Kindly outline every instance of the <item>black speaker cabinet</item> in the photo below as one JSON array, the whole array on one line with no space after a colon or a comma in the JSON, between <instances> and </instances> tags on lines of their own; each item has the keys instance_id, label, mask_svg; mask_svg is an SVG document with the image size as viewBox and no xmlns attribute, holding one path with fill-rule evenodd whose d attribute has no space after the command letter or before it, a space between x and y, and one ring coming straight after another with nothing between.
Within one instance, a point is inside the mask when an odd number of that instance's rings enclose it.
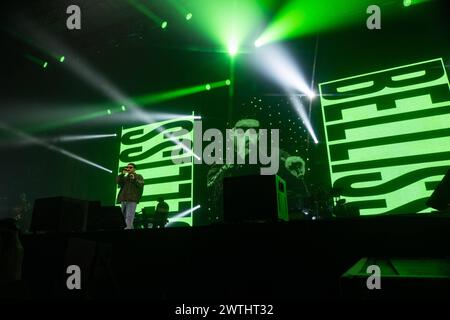
<instances>
[{"instance_id":1,"label":"black speaker cabinet","mask_svg":"<svg viewBox=\"0 0 450 320\"><path fill-rule=\"evenodd\" d=\"M278 176L274 175L252 175L250 176L228 177L223 180L224 214L224 222L247 222L288 220L288 207L285 181Z\"/></svg>"},{"instance_id":2,"label":"black speaker cabinet","mask_svg":"<svg viewBox=\"0 0 450 320\"><path fill-rule=\"evenodd\" d=\"M90 208L87 221L87 225L86 229L89 231L110 230L117 230L124 229L126 225L123 215L119 206L103 206L97 205L95 202L90 205Z\"/></svg>"},{"instance_id":3,"label":"black speaker cabinet","mask_svg":"<svg viewBox=\"0 0 450 320\"><path fill-rule=\"evenodd\" d=\"M88 209L89 205L88 201L81 200L64 197L54 197L50 198L44 198L35 200L30 230L33 232L38 231L67 232L80 232L85 230Z\"/></svg>"},{"instance_id":4,"label":"black speaker cabinet","mask_svg":"<svg viewBox=\"0 0 450 320\"><path fill-rule=\"evenodd\" d=\"M431 196L427 201L426 204L430 207L440 211L450 211L450 168L442 180L438 185Z\"/></svg>"}]
</instances>

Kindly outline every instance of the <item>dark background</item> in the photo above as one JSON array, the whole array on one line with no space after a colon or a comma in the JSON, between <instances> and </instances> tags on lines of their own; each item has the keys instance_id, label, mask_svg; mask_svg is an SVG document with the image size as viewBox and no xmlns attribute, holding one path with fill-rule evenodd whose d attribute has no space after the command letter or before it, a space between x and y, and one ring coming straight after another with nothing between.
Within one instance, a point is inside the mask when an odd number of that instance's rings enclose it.
<instances>
[{"instance_id":1,"label":"dark background","mask_svg":"<svg viewBox=\"0 0 450 320\"><path fill-rule=\"evenodd\" d=\"M39 30L52 36L62 47L69 48L73 55L65 53L67 64L73 59L85 60L95 71L129 97L228 79L230 56L208 38L181 19L169 19L176 13L163 1L149 1L150 7L173 23L165 30L149 22L147 18L135 10L131 10L125 1L65 1L17 1L3 4L1 24L2 72L2 98L0 120L9 126L26 132L30 127L92 112L94 104L109 103L111 99L75 75L67 68L48 57L44 58L52 63L45 70L23 57L27 53L39 57L46 57L33 46L19 39L16 34L26 35L30 29ZM318 83L436 58L443 57L448 69L450 31L445 1L431 1L404 9L400 0L387 3L392 14L384 15L382 4L382 29L370 31L366 27L367 14L363 11L359 22L345 28L302 38L283 43L298 60L306 80L310 83L316 44L318 48L314 84L316 93ZM1 199L13 199L24 191L32 201L39 197L61 195L92 200L101 200L103 204L113 204L115 195L114 177L118 162L119 138L112 138L58 144L58 146L112 170L110 174L39 146L17 146L17 137L0 130L0 145L2 174L0 192ZM233 121L248 113L244 107L256 99L272 104L278 101L284 112L288 109L282 90L251 66L252 44L247 44L245 52L236 57L235 95ZM187 114L193 111L202 115L204 127L227 128L228 87L224 87L149 106L148 111ZM39 137L78 134L120 134L121 127L140 123L124 123L120 117L114 115L33 134ZM302 144L291 148L308 158L306 183L328 187L329 181L325 144L314 145L304 141L307 136L302 136ZM82 11L82 30L69 32L66 28L66 7L71 4L78 4ZM201 166L197 170L196 202L203 204L206 198L205 176L208 168ZM320 106L318 97L311 107L311 118L320 142L324 140L322 128ZM274 10L285 1L275 1ZM285 120L292 115L285 112ZM260 108L259 114L268 114Z\"/></svg>"}]
</instances>

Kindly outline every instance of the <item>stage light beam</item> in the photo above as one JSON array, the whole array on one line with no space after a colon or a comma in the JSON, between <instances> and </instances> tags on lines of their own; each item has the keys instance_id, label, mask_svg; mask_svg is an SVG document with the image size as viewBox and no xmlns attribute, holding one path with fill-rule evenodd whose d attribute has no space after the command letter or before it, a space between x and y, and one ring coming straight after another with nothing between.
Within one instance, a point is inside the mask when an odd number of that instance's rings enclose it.
<instances>
[{"instance_id":1,"label":"stage light beam","mask_svg":"<svg viewBox=\"0 0 450 320\"><path fill-rule=\"evenodd\" d=\"M26 142L37 145L41 146L47 149L61 154L78 161L107 172L112 174L112 170L106 168L102 166L84 158L66 150L46 142L36 137L27 134L13 128L5 124L0 122L0 129L1 129L17 136L22 139Z\"/></svg>"},{"instance_id":2,"label":"stage light beam","mask_svg":"<svg viewBox=\"0 0 450 320\"><path fill-rule=\"evenodd\" d=\"M228 52L231 57L233 57L237 55L238 51L238 45L236 40L231 40L228 46Z\"/></svg>"},{"instance_id":3,"label":"stage light beam","mask_svg":"<svg viewBox=\"0 0 450 320\"><path fill-rule=\"evenodd\" d=\"M271 21L257 39L258 46L256 47L276 42L293 39L298 37L307 36L353 24L358 23L365 13L368 6L373 5L373 0L287 0L280 8ZM390 14L395 8L395 6L383 6L383 15Z\"/></svg>"},{"instance_id":4,"label":"stage light beam","mask_svg":"<svg viewBox=\"0 0 450 320\"><path fill-rule=\"evenodd\" d=\"M255 58L253 61L256 68L266 74L266 76L270 78L276 82L288 92L301 93L311 98L314 98L315 94L309 87L305 79L301 73L295 61L284 48L278 45L272 45L260 49L255 54Z\"/></svg>"},{"instance_id":5,"label":"stage light beam","mask_svg":"<svg viewBox=\"0 0 450 320\"><path fill-rule=\"evenodd\" d=\"M313 140L315 144L318 144L318 140L306 111L304 106L301 101L300 98L294 95L290 95L290 100L293 105L295 110L302 120L309 134Z\"/></svg>"},{"instance_id":6,"label":"stage light beam","mask_svg":"<svg viewBox=\"0 0 450 320\"><path fill-rule=\"evenodd\" d=\"M34 133L46 131L62 127L65 127L87 121L91 121L95 119L118 113L122 113L125 111L130 111L130 117L134 119L147 119L151 123L153 119L152 113L148 113L140 114L144 111L137 112L132 112L152 105L166 101L173 100L178 98L228 86L227 80L223 80L206 84L202 84L189 87L170 90L162 92L153 93L127 98L128 102L141 105L139 109L134 108L127 105L119 104L114 108L108 108L111 102L93 105L90 107L95 110L89 113L67 117L59 119L54 119L50 122L46 123L42 123L28 128L27 132L33 132ZM119 96L116 100L126 100Z\"/></svg>"},{"instance_id":7,"label":"stage light beam","mask_svg":"<svg viewBox=\"0 0 450 320\"><path fill-rule=\"evenodd\" d=\"M163 21L159 16L152 11L150 10L151 9L139 1L137 0L127 0L127 2L143 15L144 15L156 24L161 26L165 23L167 27L167 22ZM165 28L164 26L163 29Z\"/></svg>"},{"instance_id":8,"label":"stage light beam","mask_svg":"<svg viewBox=\"0 0 450 320\"><path fill-rule=\"evenodd\" d=\"M257 27L265 22L265 11L269 8L274 7L273 0L198 0L192 2L190 11L195 15L195 22L194 26L199 27L200 31L204 33L208 36L222 48L224 52L233 56L239 53L244 44L248 43L249 38ZM230 45L230 40L236 43Z\"/></svg>"},{"instance_id":9,"label":"stage light beam","mask_svg":"<svg viewBox=\"0 0 450 320\"><path fill-rule=\"evenodd\" d=\"M194 207L178 214L169 219L169 223L165 226L167 227L171 225L177 221L172 221L183 217L184 217L193 212L197 210L202 206L198 205Z\"/></svg>"},{"instance_id":10,"label":"stage light beam","mask_svg":"<svg viewBox=\"0 0 450 320\"><path fill-rule=\"evenodd\" d=\"M117 137L117 134L92 134L90 135L68 135L57 137L56 137L49 139L52 142L67 142L80 141L98 139Z\"/></svg>"},{"instance_id":11,"label":"stage light beam","mask_svg":"<svg viewBox=\"0 0 450 320\"><path fill-rule=\"evenodd\" d=\"M417 5L425 2L432 1L430 0L404 0L403 2L403 6L405 7L409 7L413 5Z\"/></svg>"}]
</instances>

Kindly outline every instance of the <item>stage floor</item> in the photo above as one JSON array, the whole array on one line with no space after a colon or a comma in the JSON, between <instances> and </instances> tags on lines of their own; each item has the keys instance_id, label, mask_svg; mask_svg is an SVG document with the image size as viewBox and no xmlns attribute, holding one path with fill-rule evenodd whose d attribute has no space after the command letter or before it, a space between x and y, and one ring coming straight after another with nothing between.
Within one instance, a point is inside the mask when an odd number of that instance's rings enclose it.
<instances>
[{"instance_id":1,"label":"stage floor","mask_svg":"<svg viewBox=\"0 0 450 320\"><path fill-rule=\"evenodd\" d=\"M35 235L29 234L21 236L25 254L23 269L23 279L28 284L32 296L47 297L74 296L65 287L67 265L78 264L84 276L83 289L77 296L95 298L108 297L145 298L157 300L192 299L341 299L340 277L363 257L378 258L445 259L450 257L448 246L450 242L450 214L411 214L411 215L367 217L337 220L297 221L266 224L222 224L202 227L106 231L66 234L51 233Z\"/></svg>"}]
</instances>

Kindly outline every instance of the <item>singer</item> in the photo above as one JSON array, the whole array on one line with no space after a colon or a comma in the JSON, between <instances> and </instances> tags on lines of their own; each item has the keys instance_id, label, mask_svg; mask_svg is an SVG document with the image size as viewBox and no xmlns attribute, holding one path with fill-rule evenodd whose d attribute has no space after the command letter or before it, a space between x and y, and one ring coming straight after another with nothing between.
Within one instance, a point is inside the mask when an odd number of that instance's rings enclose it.
<instances>
[{"instance_id":1,"label":"singer","mask_svg":"<svg viewBox=\"0 0 450 320\"><path fill-rule=\"evenodd\" d=\"M125 167L123 168L121 174L116 177L116 181L120 190L118 195L117 202L121 204L122 213L123 213L126 224L126 229L133 229L133 223L135 215L136 207L142 195L144 186L144 178L140 175L136 173L136 166L134 163L130 163Z\"/></svg>"}]
</instances>

